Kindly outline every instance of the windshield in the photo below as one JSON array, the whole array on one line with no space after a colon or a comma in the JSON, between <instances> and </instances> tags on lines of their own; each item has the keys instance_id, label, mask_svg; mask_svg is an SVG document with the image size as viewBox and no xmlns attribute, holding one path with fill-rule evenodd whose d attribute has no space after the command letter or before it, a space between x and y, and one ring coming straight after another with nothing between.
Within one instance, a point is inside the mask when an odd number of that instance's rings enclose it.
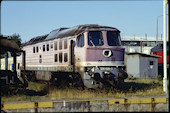
<instances>
[{"instance_id":1,"label":"windshield","mask_svg":"<svg viewBox=\"0 0 170 113\"><path fill-rule=\"evenodd\" d=\"M120 46L121 45L120 36L118 32L112 31L107 31L107 41L109 46Z\"/></svg>"},{"instance_id":2,"label":"windshield","mask_svg":"<svg viewBox=\"0 0 170 113\"><path fill-rule=\"evenodd\" d=\"M103 39L102 32L100 31L89 31L88 34L88 45L91 46L102 46L103 44Z\"/></svg>"}]
</instances>

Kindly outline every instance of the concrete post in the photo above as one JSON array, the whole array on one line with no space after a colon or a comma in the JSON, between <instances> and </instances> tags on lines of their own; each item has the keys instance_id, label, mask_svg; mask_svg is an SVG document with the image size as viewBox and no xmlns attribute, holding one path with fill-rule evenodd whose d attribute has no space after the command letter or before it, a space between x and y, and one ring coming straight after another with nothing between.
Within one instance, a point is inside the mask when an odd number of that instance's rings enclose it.
<instances>
[{"instance_id":1,"label":"concrete post","mask_svg":"<svg viewBox=\"0 0 170 113\"><path fill-rule=\"evenodd\" d=\"M163 69L164 67L164 71L163 86L163 90L166 94L167 92L167 42L166 29L167 31L166 26L166 0L163 0L163 19L164 17L163 24L163 38L164 36L163 45L163 59L164 63L163 61L164 66Z\"/></svg>"}]
</instances>

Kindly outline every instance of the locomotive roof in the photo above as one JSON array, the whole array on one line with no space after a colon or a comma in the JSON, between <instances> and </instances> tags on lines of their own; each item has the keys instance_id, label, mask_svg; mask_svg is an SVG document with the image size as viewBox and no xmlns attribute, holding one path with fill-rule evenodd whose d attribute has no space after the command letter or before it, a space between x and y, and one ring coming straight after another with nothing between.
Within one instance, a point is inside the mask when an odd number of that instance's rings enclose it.
<instances>
[{"instance_id":1,"label":"locomotive roof","mask_svg":"<svg viewBox=\"0 0 170 113\"><path fill-rule=\"evenodd\" d=\"M151 50L154 51L163 51L163 44L159 44L161 45L158 45L152 48ZM169 48L169 43L167 41L167 51Z\"/></svg>"},{"instance_id":2,"label":"locomotive roof","mask_svg":"<svg viewBox=\"0 0 170 113\"><path fill-rule=\"evenodd\" d=\"M104 26L97 25L93 24L84 24L86 25L81 25L70 28L60 28L52 31L48 34L40 36L38 36L34 38L30 39L31 40L27 42L23 45L25 46L30 45L41 42L50 40L55 39L60 39L66 37L78 35L86 31L95 30L114 30L120 32L118 29L112 27Z\"/></svg>"}]
</instances>

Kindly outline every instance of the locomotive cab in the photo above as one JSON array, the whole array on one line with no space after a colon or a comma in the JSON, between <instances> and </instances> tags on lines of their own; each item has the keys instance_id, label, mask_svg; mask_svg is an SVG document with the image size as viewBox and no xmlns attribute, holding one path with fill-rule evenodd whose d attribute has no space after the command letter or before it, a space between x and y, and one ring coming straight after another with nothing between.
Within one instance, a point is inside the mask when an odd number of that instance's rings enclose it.
<instances>
[{"instance_id":1,"label":"locomotive cab","mask_svg":"<svg viewBox=\"0 0 170 113\"><path fill-rule=\"evenodd\" d=\"M106 30L108 29L104 30L90 30L83 33L77 36L76 42L77 42L75 49L75 67L77 67L77 71L79 72L81 76L85 86L89 88L94 88L101 87L104 85L111 86L116 85L122 81L127 78L127 73L122 70L125 68L124 63L124 48L121 47L120 31L116 30L117 29L111 30Z\"/></svg>"}]
</instances>

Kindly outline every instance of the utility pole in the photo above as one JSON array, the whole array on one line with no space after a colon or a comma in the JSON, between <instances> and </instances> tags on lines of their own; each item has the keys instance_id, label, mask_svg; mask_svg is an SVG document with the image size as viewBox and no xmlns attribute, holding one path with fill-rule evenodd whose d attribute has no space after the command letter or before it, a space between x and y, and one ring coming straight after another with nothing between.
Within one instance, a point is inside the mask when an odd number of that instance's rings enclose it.
<instances>
[{"instance_id":1,"label":"utility pole","mask_svg":"<svg viewBox=\"0 0 170 113\"><path fill-rule=\"evenodd\" d=\"M157 22L156 26L157 24L156 29L156 46L158 43L158 16L157 18Z\"/></svg>"},{"instance_id":2,"label":"utility pole","mask_svg":"<svg viewBox=\"0 0 170 113\"><path fill-rule=\"evenodd\" d=\"M166 24L166 8L167 0L163 0L163 59L164 63L163 61L164 67L163 66L164 70L163 87L163 91L167 94L167 35L166 34L167 30L166 27L167 29Z\"/></svg>"},{"instance_id":3,"label":"utility pole","mask_svg":"<svg viewBox=\"0 0 170 113\"><path fill-rule=\"evenodd\" d=\"M147 32L145 35L145 39L147 40Z\"/></svg>"}]
</instances>

